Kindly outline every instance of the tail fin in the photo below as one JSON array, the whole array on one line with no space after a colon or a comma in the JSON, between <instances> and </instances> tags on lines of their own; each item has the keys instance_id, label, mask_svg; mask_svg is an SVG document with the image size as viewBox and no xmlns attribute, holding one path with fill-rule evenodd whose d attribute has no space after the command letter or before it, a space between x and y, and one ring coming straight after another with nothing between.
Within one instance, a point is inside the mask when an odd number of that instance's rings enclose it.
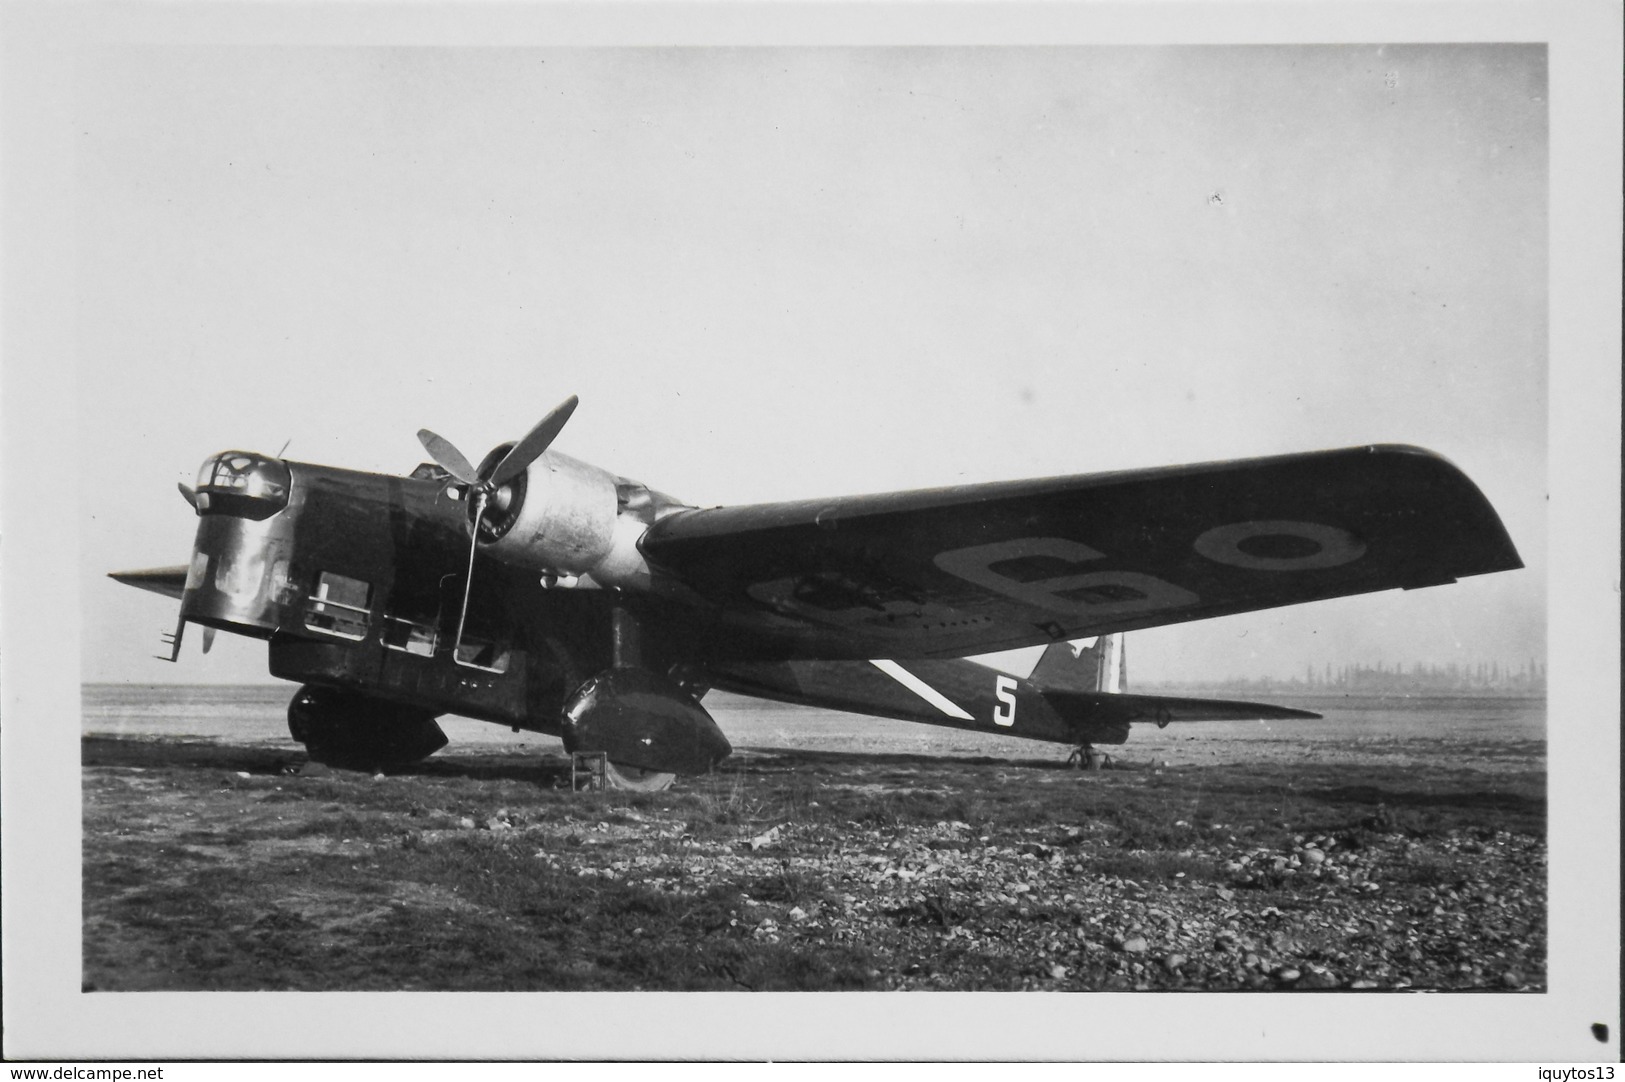
<instances>
[{"instance_id":1,"label":"tail fin","mask_svg":"<svg viewBox=\"0 0 1625 1082\"><path fill-rule=\"evenodd\" d=\"M1125 656L1122 637L1120 633L1067 642L1058 642L1047 648L1028 678L1042 689L1088 692L1122 693L1127 689Z\"/></svg>"}]
</instances>

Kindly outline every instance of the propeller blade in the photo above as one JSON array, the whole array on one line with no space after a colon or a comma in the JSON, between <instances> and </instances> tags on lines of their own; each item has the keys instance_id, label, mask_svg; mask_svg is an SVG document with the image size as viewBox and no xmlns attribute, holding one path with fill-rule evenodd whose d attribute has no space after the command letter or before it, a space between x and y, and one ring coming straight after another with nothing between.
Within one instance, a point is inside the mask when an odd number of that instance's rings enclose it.
<instances>
[{"instance_id":1,"label":"propeller blade","mask_svg":"<svg viewBox=\"0 0 1625 1082\"><path fill-rule=\"evenodd\" d=\"M177 482L178 489L183 497L195 510L198 508L198 497L196 492L189 486L181 482Z\"/></svg>"},{"instance_id":2,"label":"propeller blade","mask_svg":"<svg viewBox=\"0 0 1625 1082\"><path fill-rule=\"evenodd\" d=\"M211 626L205 626L202 635L202 653L208 654L213 645L216 629Z\"/></svg>"},{"instance_id":3,"label":"propeller blade","mask_svg":"<svg viewBox=\"0 0 1625 1082\"><path fill-rule=\"evenodd\" d=\"M524 438L514 445L483 481L478 472L452 444L428 429L419 430L418 438L435 462L467 487L468 499L472 500L471 534L465 585L453 648L454 655L461 645L469 607L481 525L493 494L521 473L547 450L569 419L578 404L578 398L572 395L538 422Z\"/></svg>"},{"instance_id":4,"label":"propeller blade","mask_svg":"<svg viewBox=\"0 0 1625 1082\"><path fill-rule=\"evenodd\" d=\"M562 429L578 404L577 396L572 395L543 418L520 442L513 447L493 472L487 485L493 490L499 488L522 472L547 449Z\"/></svg>"},{"instance_id":5,"label":"propeller blade","mask_svg":"<svg viewBox=\"0 0 1625 1082\"><path fill-rule=\"evenodd\" d=\"M418 433L418 438L433 460L459 481L465 484L474 485L478 483L477 472L457 448L448 441L428 429L421 429Z\"/></svg>"}]
</instances>

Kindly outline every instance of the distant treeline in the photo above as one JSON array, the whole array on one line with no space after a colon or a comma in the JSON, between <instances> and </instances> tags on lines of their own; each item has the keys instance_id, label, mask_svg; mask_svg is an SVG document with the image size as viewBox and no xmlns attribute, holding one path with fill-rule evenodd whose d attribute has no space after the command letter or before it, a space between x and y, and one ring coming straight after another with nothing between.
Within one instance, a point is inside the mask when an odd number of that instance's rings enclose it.
<instances>
[{"instance_id":1,"label":"distant treeline","mask_svg":"<svg viewBox=\"0 0 1625 1082\"><path fill-rule=\"evenodd\" d=\"M1391 666L1379 661L1376 665L1307 666L1303 676L1212 679L1197 681L1158 681L1165 687L1195 687L1228 692L1293 692L1311 694L1393 695L1398 694L1544 696L1546 692L1546 667L1534 658L1516 668L1495 662L1433 664L1429 663L1395 664Z\"/></svg>"}]
</instances>

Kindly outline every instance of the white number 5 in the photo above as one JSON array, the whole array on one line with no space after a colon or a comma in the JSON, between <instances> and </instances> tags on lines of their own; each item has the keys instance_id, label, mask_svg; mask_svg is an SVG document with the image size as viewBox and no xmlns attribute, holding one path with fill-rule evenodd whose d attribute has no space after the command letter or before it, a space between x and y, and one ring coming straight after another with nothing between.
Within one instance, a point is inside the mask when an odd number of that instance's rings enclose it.
<instances>
[{"instance_id":1,"label":"white number 5","mask_svg":"<svg viewBox=\"0 0 1625 1082\"><path fill-rule=\"evenodd\" d=\"M1011 676L1001 675L996 677L995 694L1000 703L995 707L994 720L996 725L1008 727L1013 725L1016 707L1015 691L1017 686L1016 682Z\"/></svg>"}]
</instances>

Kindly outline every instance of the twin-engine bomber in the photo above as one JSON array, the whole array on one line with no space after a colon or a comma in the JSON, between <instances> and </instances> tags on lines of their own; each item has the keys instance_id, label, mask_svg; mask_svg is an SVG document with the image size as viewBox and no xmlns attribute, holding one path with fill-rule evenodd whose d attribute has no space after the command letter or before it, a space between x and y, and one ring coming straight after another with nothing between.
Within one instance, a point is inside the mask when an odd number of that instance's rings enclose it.
<instances>
[{"instance_id":1,"label":"twin-engine bomber","mask_svg":"<svg viewBox=\"0 0 1625 1082\"><path fill-rule=\"evenodd\" d=\"M194 487L179 486L200 520L188 566L114 573L114 579L181 600L168 660L176 659L187 623L202 625L206 650L216 629L267 640L271 674L301 684L288 709L290 731L316 761L373 771L416 761L446 745L437 718L446 712L561 737L568 751L605 753L613 785L652 789L713 768L732 748L701 702L709 690L1069 744L1088 765L1101 761L1093 746L1124 743L1133 723L1316 715L1260 704L1128 694L1122 688L1122 632L1394 588L1413 589L1523 566L1496 513L1472 482L1444 458L1415 446L1383 445L1207 464L703 510L550 449L578 402L570 397L517 443L498 446L475 468L453 445L426 429L418 434L433 460L402 476L350 471L232 450L205 460ZM1048 644L1032 675L1023 679L973 661L972 655Z\"/></svg>"}]
</instances>

